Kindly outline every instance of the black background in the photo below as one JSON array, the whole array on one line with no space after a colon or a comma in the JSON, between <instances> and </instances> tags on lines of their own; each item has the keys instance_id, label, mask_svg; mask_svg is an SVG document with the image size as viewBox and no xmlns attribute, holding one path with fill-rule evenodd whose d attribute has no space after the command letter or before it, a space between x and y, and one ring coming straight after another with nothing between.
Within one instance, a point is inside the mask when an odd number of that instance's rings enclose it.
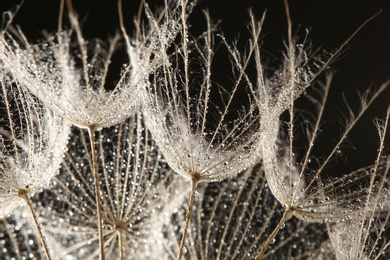
<instances>
[{"instance_id":1,"label":"black background","mask_svg":"<svg viewBox=\"0 0 390 260\"><path fill-rule=\"evenodd\" d=\"M326 146L328 140L330 144L336 140L340 132L339 121L332 118L341 116L340 111L346 112L342 96L343 92L353 109L358 110L360 101L357 92L362 92L370 87L374 89L390 78L390 0L291 0L289 4L293 23L293 31L303 34L305 29L310 29L310 38L314 47L320 47L331 52L336 49L366 20L381 10L380 14L366 25L348 44L336 61L330 65L335 74L330 94L327 118L326 138L322 145ZM258 19L267 10L265 22L263 27L262 48L271 58L269 63L278 63L281 56L281 52L285 50L284 44L287 34L287 24L284 4L282 0L239 0L235 1L213 0L201 0L194 12L191 19L192 26L191 30L195 34L203 30L204 20L202 10L208 9L213 20L221 20L221 28L228 40L232 41L236 40L240 49L245 47L249 36L248 23L249 19L248 10L251 9ZM390 99L390 93L389 88L372 106L348 137L356 149L345 149L345 156L348 167L354 168L368 164L374 160L378 146L378 136L372 121L376 117L383 118ZM117 2L112 0L108 1L74 0L73 5L79 16L82 26L82 30L86 39L98 37L105 39L115 34L119 29ZM19 25L28 38L34 41L42 38L42 31L55 32L57 29L60 0L26 0L14 18L13 25ZM131 35L133 18L138 8L138 1L132 0L123 0L123 10L128 31ZM0 12L14 9L20 1L0 0ZM164 1L149 1L152 9ZM226 64L221 62L219 72L225 69ZM231 68L226 67L228 74Z\"/></svg>"}]
</instances>

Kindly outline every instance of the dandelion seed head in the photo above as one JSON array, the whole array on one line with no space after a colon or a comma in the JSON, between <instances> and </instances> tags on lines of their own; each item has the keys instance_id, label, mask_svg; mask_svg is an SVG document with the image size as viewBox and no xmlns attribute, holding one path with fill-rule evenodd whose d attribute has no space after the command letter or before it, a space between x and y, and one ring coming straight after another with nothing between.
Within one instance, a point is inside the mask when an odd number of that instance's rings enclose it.
<instances>
[{"instance_id":1,"label":"dandelion seed head","mask_svg":"<svg viewBox=\"0 0 390 260\"><path fill-rule=\"evenodd\" d=\"M258 245L272 232L273 224L272 219L282 217L283 207L277 201L266 184L265 177L260 165L255 165L236 177L218 182L199 185L200 196L196 198L186 245L185 256L194 259L204 259L245 258L256 255L259 251ZM272 254L265 255L264 259L297 257L321 248L321 243L327 239L325 225L305 224L301 220L293 219L280 232L271 246ZM177 252L182 230L181 223L185 217L185 210L181 208L172 215L170 221L164 225L163 230L164 234L166 254L173 258ZM297 239L298 233L300 238L305 238L301 240ZM315 241L310 244L306 241ZM311 236L317 238L312 240ZM294 245L295 249L291 250Z\"/></svg>"},{"instance_id":2,"label":"dandelion seed head","mask_svg":"<svg viewBox=\"0 0 390 260\"><path fill-rule=\"evenodd\" d=\"M256 108L250 105L238 107L234 102L238 95L237 90L240 84L240 80L236 79L231 88L221 86L213 82L212 66L214 37L214 28L207 13L206 18L208 26L204 36L197 38L187 35L185 29L181 28L182 34L179 39L180 44L172 49L179 55L170 55L168 59L152 78L153 84L146 89L144 111L146 123L169 165L179 174L189 179L197 178L197 182L207 182L218 181L235 175L251 165L257 160L258 138L254 129L259 120ZM216 100L213 99L212 92L217 96Z\"/></svg>"},{"instance_id":3,"label":"dandelion seed head","mask_svg":"<svg viewBox=\"0 0 390 260\"><path fill-rule=\"evenodd\" d=\"M102 44L100 40L92 40L86 41L81 34L81 29L74 14L70 13L69 18L73 29L63 30L52 36L48 36L40 43L34 44L27 41L21 29L11 27L0 36L0 44L2 69L7 73L12 74L13 81L29 90L44 103L59 115L64 117L79 127L86 128L93 126L97 129L117 124L124 120L138 110L141 104L142 89L147 84L148 76L159 63L162 57L155 55L157 49L165 48L158 44L160 39L169 42L174 35L175 29L174 23L163 19L160 25L153 16L149 17L150 25L140 35L145 38L134 39L135 44L128 48L130 63L125 66L116 84L111 87L107 79L113 54L118 48L119 36L117 35L111 40L109 45Z\"/></svg>"},{"instance_id":4,"label":"dandelion seed head","mask_svg":"<svg viewBox=\"0 0 390 260\"><path fill-rule=\"evenodd\" d=\"M4 127L0 127L0 145L1 149L0 156L0 212L3 217L11 213L13 209L19 206L24 200L22 195L26 193L30 197L39 192L49 184L51 179L57 174L63 154L66 148L70 126L68 122L60 118L47 109L28 93L17 85L15 86L6 81L1 81L2 97L0 109L5 112L1 116L0 121L5 123Z\"/></svg>"},{"instance_id":5,"label":"dandelion seed head","mask_svg":"<svg viewBox=\"0 0 390 260\"><path fill-rule=\"evenodd\" d=\"M178 188L172 172L167 167L163 160L156 160L160 155L143 124L141 115L130 118L120 125L104 129L98 133L97 144L100 180L103 221L103 234L105 241L109 241L106 247L110 256L119 256L122 242L123 255L132 258L149 255L146 249L154 244L158 245L158 225L162 220L160 214L162 208L175 201L170 192ZM87 179L92 168L88 155L90 151L85 131L76 129L72 136L72 142L64 162L61 174L55 178L55 185L45 192L47 198L45 206L42 210L41 215L48 233L57 241L65 247L64 253L70 257L89 257L98 254L98 238L94 189L93 181ZM84 167L77 167L75 162L84 163Z\"/></svg>"},{"instance_id":6,"label":"dandelion seed head","mask_svg":"<svg viewBox=\"0 0 390 260\"><path fill-rule=\"evenodd\" d=\"M328 77L323 87L322 101L309 96L309 98L317 106L319 113L317 121L306 129L307 137L306 150L302 156L297 157L295 151L298 142L294 139L295 128L290 121L288 125L289 131L287 141L283 140L284 135L277 131L267 131L267 142L261 142L263 163L269 186L275 196L286 208L294 210L294 215L308 222L336 222L349 221L360 217L364 208L362 202L380 190L378 181L371 181L370 167L365 167L337 176L328 173L330 162L340 154L340 146L345 140L349 131L356 122L356 118L350 119L342 136L329 155L315 159L312 153L318 137L321 133L320 128L323 113L330 84L331 77ZM265 121L261 117L262 126L266 125L269 118ZM367 106L363 106L359 114L363 113ZM290 116L294 116L293 108L290 108ZM365 104L369 104L372 100Z\"/></svg>"}]
</instances>

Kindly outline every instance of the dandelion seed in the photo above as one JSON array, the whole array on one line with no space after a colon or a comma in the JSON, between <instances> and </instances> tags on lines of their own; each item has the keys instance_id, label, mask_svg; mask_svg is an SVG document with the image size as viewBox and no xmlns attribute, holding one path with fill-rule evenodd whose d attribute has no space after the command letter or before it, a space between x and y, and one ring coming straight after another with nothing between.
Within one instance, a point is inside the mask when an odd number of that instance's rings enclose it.
<instances>
[{"instance_id":1,"label":"dandelion seed","mask_svg":"<svg viewBox=\"0 0 390 260\"><path fill-rule=\"evenodd\" d=\"M275 235L279 232L282 225L294 215L306 221L318 222L342 220L352 215L360 206L356 199L367 197L367 189L362 188L358 189L354 187L368 178L367 169L360 169L344 175L339 179L326 178L324 171L325 167L329 167L330 160L338 155L339 147L362 114L382 91L388 86L387 82L367 101L363 100L361 112L347 124L345 131L336 146L322 162L318 161L319 166L316 170L311 169L309 165L313 157L312 153L315 142L320 132L320 125L330 85L331 77L327 77L322 102L312 98L318 108L318 117L313 127L307 130L308 136L307 150L301 162L296 161L294 133L295 113L294 100L298 98L316 77L330 62L345 44L340 47L336 53L323 61L319 59L313 61L310 55L300 46L296 46L291 33L291 24L288 1L285 2L289 33L288 38L288 52L286 56L286 61L279 73L275 73L276 77L270 80L266 79L261 64L259 47L255 42L260 31L261 23L256 23L252 18L252 24L254 39L254 49L259 79L256 91L252 84L251 88L256 95L256 101L261 112L259 133L262 139L259 150L263 161L264 169L270 188L275 196L287 210L273 232L262 246L262 250L255 259L261 259ZM288 141L280 140L280 115L286 108L289 112L290 120L288 124ZM369 18L347 41L356 34L359 29L372 18ZM287 148L282 147L287 144ZM330 199L325 201L325 197Z\"/></svg>"},{"instance_id":2,"label":"dandelion seed","mask_svg":"<svg viewBox=\"0 0 390 260\"><path fill-rule=\"evenodd\" d=\"M280 218L283 213L283 209L267 187L265 177L260 165L248 169L234 178L214 183L209 183L200 189L201 196L195 199L186 245L187 250L185 256L190 259L245 259L252 258L261 250L256 246L268 236L273 231L273 219ZM265 259L279 259L298 258L314 254L320 248L327 239L326 229L325 225L306 223L296 218L289 222L277 236L274 244L270 245L272 252L264 256ZM181 236L183 230L180 224L185 212L184 208L173 215L170 220L164 227L163 231L165 239L166 252L164 258L174 259L178 253ZM303 241L314 241L309 244ZM174 229L177 225L179 230Z\"/></svg>"},{"instance_id":3,"label":"dandelion seed","mask_svg":"<svg viewBox=\"0 0 390 260\"><path fill-rule=\"evenodd\" d=\"M327 174L331 160L336 154L337 148L345 139L348 133L353 127L366 109L387 85L385 84L379 91L374 94L372 98L367 101L359 114L348 124L344 133L338 143L328 156L323 159L317 161L318 165L313 170L307 160L313 155L311 155L313 145L308 145L309 148L303 157L301 162L296 162L289 152L296 147L275 149L273 144L278 144L279 138L277 132L272 139L268 134L268 143L262 143L262 155L264 168L270 188L275 196L284 206L289 214L289 216L282 219L281 223L286 221L293 215L309 222L332 222L341 221L349 219L356 219L362 211L362 203L372 192L367 185L369 183L371 166L362 168L351 172L346 173L340 177L332 177ZM320 114L309 138L309 142L315 146L315 140L319 131L319 127L325 103L319 101L320 109ZM330 82L327 82L324 98L325 101Z\"/></svg>"},{"instance_id":4,"label":"dandelion seed","mask_svg":"<svg viewBox=\"0 0 390 260\"><path fill-rule=\"evenodd\" d=\"M173 175L162 159L154 143L150 138L150 134L144 128L141 116L137 115L114 127L103 129L97 137L97 148L99 171L101 183L101 194L103 225L103 233L106 254L109 259L133 259L157 257L150 254L149 249L159 244L158 226L166 219L160 216L161 209L166 207L182 196L173 197L178 184ZM47 232L64 247L63 256L79 258L96 258L99 254L99 242L94 185L90 183L87 179L93 166L89 156L91 152L84 130L76 130L71 138L74 144L69 146L61 174L55 178L55 185L45 192L47 198L45 207L41 214ZM77 163L85 163L83 168L76 167ZM58 221L59 217L63 218L62 222Z\"/></svg>"},{"instance_id":5,"label":"dandelion seed","mask_svg":"<svg viewBox=\"0 0 390 260\"><path fill-rule=\"evenodd\" d=\"M390 239L389 235L390 207L390 191L388 186L390 167L390 161L382 158L385 151L383 146L389 123L390 109L389 107L385 121L377 124L380 138L380 144L376 161L370 171L371 179L366 198L362 205L362 209L358 217L338 223L328 224L329 235L336 253L337 259L385 259L390 257Z\"/></svg>"},{"instance_id":6,"label":"dandelion seed","mask_svg":"<svg viewBox=\"0 0 390 260\"><path fill-rule=\"evenodd\" d=\"M228 87L221 87L213 83L212 65L214 40L214 28L207 13L205 14L207 23L207 30L199 39L193 39L189 36L187 18L189 13L186 8L189 2L183 0L179 2L182 9L181 16L182 27L179 42L169 60L153 77L154 83L147 89L144 113L147 125L169 165L174 171L192 181L192 190L189 201L188 216L186 220L188 226L188 223L197 183L218 181L234 176L257 161L257 137L254 126L258 123L258 117L255 105L237 109L234 103L238 90L243 82L244 72L240 70L230 91ZM213 92L217 93L218 101L214 100L211 96ZM184 230L182 246L187 235ZM218 106L217 102L223 104ZM178 258L182 257L180 252Z\"/></svg>"},{"instance_id":7,"label":"dandelion seed","mask_svg":"<svg viewBox=\"0 0 390 260\"><path fill-rule=\"evenodd\" d=\"M114 36L107 49L99 40L87 42L83 37L78 22L71 8L69 18L73 28L67 31L60 28L55 36L47 37L44 42L37 44L29 43L19 28L12 28L2 34L0 43L2 52L0 58L6 71L12 74L15 81L29 90L56 113L66 118L74 124L83 128L88 128L93 125L97 128L107 127L121 122L135 112L140 102L140 91L151 68L147 67L148 62L146 54L150 53L145 46L139 46L140 50L134 50L132 62L121 74L120 78L115 86L107 86L106 79L111 61L119 40L119 36ZM73 37L77 37L76 48L73 41ZM105 89L114 89L113 92ZM80 69L77 64L82 64Z\"/></svg>"},{"instance_id":8,"label":"dandelion seed","mask_svg":"<svg viewBox=\"0 0 390 260\"><path fill-rule=\"evenodd\" d=\"M3 74L0 83L2 94L0 105L1 115L0 120L1 124L0 131L0 217L3 218L13 213L16 208L23 204L27 204L35 223L39 235L43 244L46 257L50 258L48 250L44 241L43 236L35 215L30 198L48 185L50 181L57 173L66 147L70 126L68 122L60 118L44 107L36 99L26 92L17 84L12 84L7 74Z\"/></svg>"}]
</instances>

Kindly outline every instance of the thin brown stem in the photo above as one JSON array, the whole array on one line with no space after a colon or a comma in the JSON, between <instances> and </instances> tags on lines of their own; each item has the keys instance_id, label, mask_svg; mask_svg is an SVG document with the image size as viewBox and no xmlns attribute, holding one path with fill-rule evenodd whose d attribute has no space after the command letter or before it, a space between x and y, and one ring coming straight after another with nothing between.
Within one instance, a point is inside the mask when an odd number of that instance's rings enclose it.
<instances>
[{"instance_id":1,"label":"thin brown stem","mask_svg":"<svg viewBox=\"0 0 390 260\"><path fill-rule=\"evenodd\" d=\"M187 233L188 228L192 212L193 203L195 194L195 190L198 182L198 179L197 178L193 178L192 181L192 187L189 200L187 212L186 217L186 221L184 230L180 246L179 253L177 257L178 260L180 260L183 254L183 251L186 239Z\"/></svg>"},{"instance_id":2,"label":"thin brown stem","mask_svg":"<svg viewBox=\"0 0 390 260\"><path fill-rule=\"evenodd\" d=\"M95 185L96 199L97 210L98 222L99 242L100 254L100 258L101 260L105 260L104 243L103 235L102 218L102 214L100 196L100 186L98 173L98 169L97 154L95 146L95 136L96 126L93 125L88 128L88 131L90 139L91 146L91 150L93 165L93 173Z\"/></svg>"},{"instance_id":3,"label":"thin brown stem","mask_svg":"<svg viewBox=\"0 0 390 260\"><path fill-rule=\"evenodd\" d=\"M20 189L18 193L18 196L23 199L24 199L28 207L32 217L35 228L36 228L37 234L39 237L41 241L42 247L47 259L50 260L51 260L50 253L49 255L49 250L46 243L39 223L38 222L35 212L34 212L30 198L28 196L28 190L24 189Z\"/></svg>"},{"instance_id":4,"label":"thin brown stem","mask_svg":"<svg viewBox=\"0 0 390 260\"><path fill-rule=\"evenodd\" d=\"M125 39L126 45L128 49L132 48L130 41L131 43L131 41L128 35L124 26L123 14L122 9L122 0L118 0L118 11L120 27L121 30ZM137 38L138 36L138 29L137 31ZM140 24L137 24L137 28L139 25ZM138 37L137 40L139 39Z\"/></svg>"},{"instance_id":5,"label":"thin brown stem","mask_svg":"<svg viewBox=\"0 0 390 260\"><path fill-rule=\"evenodd\" d=\"M118 232L118 236L119 252L119 258L122 260L124 259L124 250L123 239L122 235L123 236L122 232Z\"/></svg>"},{"instance_id":6,"label":"thin brown stem","mask_svg":"<svg viewBox=\"0 0 390 260\"><path fill-rule=\"evenodd\" d=\"M284 213L282 218L276 227L271 234L263 244L260 252L256 257L255 259L257 260L261 260L264 254L267 250L272 241L274 240L276 235L285 223L285 222L291 218L294 212L292 209L287 209Z\"/></svg>"}]
</instances>

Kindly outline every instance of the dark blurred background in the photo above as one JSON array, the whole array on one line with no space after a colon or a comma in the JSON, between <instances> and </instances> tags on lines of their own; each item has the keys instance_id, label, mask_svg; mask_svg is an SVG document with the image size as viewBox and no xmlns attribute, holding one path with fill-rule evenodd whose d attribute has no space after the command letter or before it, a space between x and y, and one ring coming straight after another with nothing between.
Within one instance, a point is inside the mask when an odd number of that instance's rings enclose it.
<instances>
[{"instance_id":1,"label":"dark blurred background","mask_svg":"<svg viewBox=\"0 0 390 260\"><path fill-rule=\"evenodd\" d=\"M316 153L320 154L339 138L343 113L348 115L343 97L343 92L354 111L358 111L360 102L358 93L371 88L375 91L381 84L390 79L390 0L291 0L289 4L293 26L293 32L304 37L305 29L309 29L311 42L315 48L321 48L330 52L335 51L362 23L381 10L380 14L371 21L350 41L334 63L329 68L335 73L330 95L324 128L324 137ZM217 0L201 0L191 17L191 33L196 34L204 30L204 19L203 10L209 9L211 18L215 21L221 20L220 28L228 40L237 42L238 48L243 49L247 46L249 17L248 11L250 8L259 20L266 10L266 16L261 38L262 50L266 55L270 67L277 66L284 50L287 33L287 28L285 8L282 0L239 0L235 1ZM356 147L341 149L347 167L353 169L374 162L378 145L378 135L373 122L374 117L383 118L390 100L390 89L386 90L367 112L348 136L349 141ZM119 31L118 6L116 1L73 0L73 5L79 16L85 38L91 39L96 37L106 39ZM50 33L57 30L60 0L26 0L15 15L12 24L20 26L29 39L33 41L41 39L44 30ZM131 0L123 0L123 11L128 32L132 33L133 18L138 11L139 1ZM0 0L0 13L10 10L13 12L20 1L8 0ZM231 72L225 61L220 63L216 60L214 64L217 68L218 73ZM150 8L154 9L165 1L150 1ZM306 105L304 100L297 103L300 108L304 109ZM389 145L389 137L386 144Z\"/></svg>"}]
</instances>

